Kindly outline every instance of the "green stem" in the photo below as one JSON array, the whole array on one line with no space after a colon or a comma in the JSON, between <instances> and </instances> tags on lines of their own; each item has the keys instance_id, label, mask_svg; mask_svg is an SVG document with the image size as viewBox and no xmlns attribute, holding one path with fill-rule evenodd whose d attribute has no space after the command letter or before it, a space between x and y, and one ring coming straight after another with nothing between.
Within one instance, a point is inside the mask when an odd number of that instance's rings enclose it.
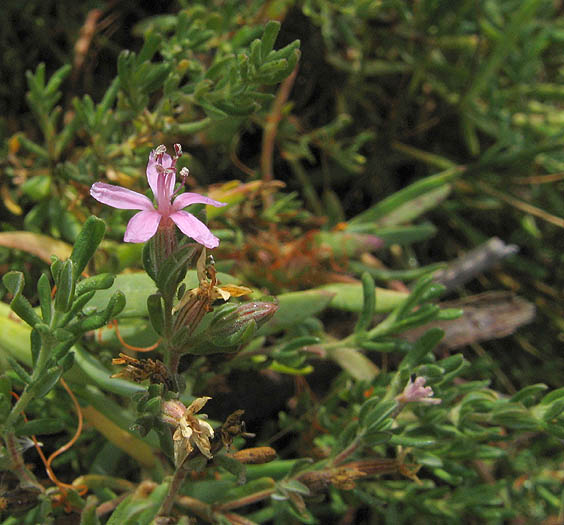
<instances>
[{"instance_id":1,"label":"green stem","mask_svg":"<svg viewBox=\"0 0 564 525\"><path fill-rule=\"evenodd\" d=\"M171 342L173 331L173 319L172 314L173 302L172 298L168 294L163 297L164 307L164 329L163 338L164 360L165 364L169 369L172 375L176 374L177 372L179 360L179 352L174 349Z\"/></svg>"},{"instance_id":2,"label":"green stem","mask_svg":"<svg viewBox=\"0 0 564 525\"><path fill-rule=\"evenodd\" d=\"M390 400L395 398L401 392L402 388L402 377L401 371L398 370L394 375L384 397L384 400Z\"/></svg>"},{"instance_id":3,"label":"green stem","mask_svg":"<svg viewBox=\"0 0 564 525\"><path fill-rule=\"evenodd\" d=\"M332 462L335 467L342 463L351 455L357 450L359 445L361 442L361 436L359 435L350 443L348 447L347 447L336 456Z\"/></svg>"},{"instance_id":4,"label":"green stem","mask_svg":"<svg viewBox=\"0 0 564 525\"><path fill-rule=\"evenodd\" d=\"M7 453L10 459L10 469L15 473L22 484L32 486L38 488L42 493L44 489L39 483L33 474L26 467L22 456L17 444L17 439L14 432L8 431L4 437Z\"/></svg>"},{"instance_id":5,"label":"green stem","mask_svg":"<svg viewBox=\"0 0 564 525\"><path fill-rule=\"evenodd\" d=\"M168 490L168 493L161 506L158 513L159 516L168 516L171 511L176 497L188 473L189 469L184 467L185 463L177 468L174 475Z\"/></svg>"},{"instance_id":6,"label":"green stem","mask_svg":"<svg viewBox=\"0 0 564 525\"><path fill-rule=\"evenodd\" d=\"M24 412L28 404L33 398L33 392L31 386L34 384L44 371L48 358L53 346L52 341L48 338L42 338L42 343L39 352L38 358L35 364L30 383L25 388L19 399L13 407L5 422L5 428L10 429L14 424L16 420L22 412Z\"/></svg>"},{"instance_id":7,"label":"green stem","mask_svg":"<svg viewBox=\"0 0 564 525\"><path fill-rule=\"evenodd\" d=\"M13 406L11 411L5 422L5 426L8 430L12 428L18 416L24 411L28 404L31 400L33 396L28 384L24 390L20 397L14 406Z\"/></svg>"}]
</instances>

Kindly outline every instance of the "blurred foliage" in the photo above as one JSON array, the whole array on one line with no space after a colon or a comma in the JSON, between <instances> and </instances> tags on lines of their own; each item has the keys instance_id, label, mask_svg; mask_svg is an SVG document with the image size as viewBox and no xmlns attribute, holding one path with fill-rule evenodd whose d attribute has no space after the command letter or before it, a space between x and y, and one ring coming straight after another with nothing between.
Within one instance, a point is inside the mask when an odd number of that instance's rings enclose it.
<instances>
[{"instance_id":1,"label":"blurred foliage","mask_svg":"<svg viewBox=\"0 0 564 525\"><path fill-rule=\"evenodd\" d=\"M145 168L148 152L160 144L182 143L185 153L178 163L191 169L186 184L230 205L196 212L223 241L214 254L221 282L239 282L277 298L279 310L271 321L260 328L253 322L232 328L233 304L215 309L194 336L194 356L181 360L186 400L209 394L212 421L244 406L248 428L258 436L250 444L274 446L279 456L274 462L242 468L222 452L205 473L185 484L176 508L211 523L235 523L243 516L255 523L377 522L418 523L562 521L562 453L555 453L564 434L562 414L564 247L564 86L564 16L562 2L515 0L469 2L338 0L222 1L210 2L7 2L0 25L0 140L0 258L3 298L34 328L52 300L45 284L53 253L61 260L51 267L59 311L84 314L71 335L58 331L57 351L32 378L26 369L37 362L27 328L2 311L0 350L0 413L10 409L10 389L41 391L26 408L32 427L16 426L19 438L35 433L50 451L62 446L77 427L68 396L56 384L62 373L79 397L89 425L72 448L52 463L65 479L87 485L94 496L87 500L70 491L85 523L124 523L151 523L166 494L169 466L151 453L164 439L156 417L163 391L109 378L111 359L123 347L113 327L84 336L92 317L96 329L119 311L120 334L132 345L147 346L158 339L146 300L155 287L142 270L141 247L121 242L130 212L105 209L88 197L89 185L100 180L146 193ZM451 351L431 352L441 336L433 327L415 342L397 336L415 327L456 317L461 312L436 306L447 295L429 276L494 235L519 246L519 253L450 294L463 297L497 288L518 293L536 306L538 318L512 336ZM99 285L82 313L79 294L57 264L78 251L84 223L92 213L106 220L107 233L86 271L118 273L114 286ZM0 492L9 514L4 523L49 523L49 498L8 486ZM396 399L412 374L425 377L441 404L413 404L401 410ZM190 290L199 284L192 269L183 283ZM29 501L25 518L11 501ZM94 509L105 502L109 509L100 522ZM108 305L119 289L127 304ZM142 425L158 430L138 437Z\"/></svg>"}]
</instances>

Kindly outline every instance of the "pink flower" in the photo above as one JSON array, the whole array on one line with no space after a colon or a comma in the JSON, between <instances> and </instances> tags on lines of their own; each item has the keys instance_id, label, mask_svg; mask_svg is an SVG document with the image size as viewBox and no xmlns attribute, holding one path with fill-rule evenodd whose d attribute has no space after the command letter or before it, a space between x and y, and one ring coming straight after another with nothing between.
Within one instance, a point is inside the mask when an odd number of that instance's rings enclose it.
<instances>
[{"instance_id":1,"label":"pink flower","mask_svg":"<svg viewBox=\"0 0 564 525\"><path fill-rule=\"evenodd\" d=\"M418 375L413 382L410 378L402 393L396 397L396 400L404 404L410 402L420 402L430 404L440 404L442 400L438 398L433 398L434 393L431 387L425 387L426 379Z\"/></svg>"},{"instance_id":2,"label":"pink flower","mask_svg":"<svg viewBox=\"0 0 564 525\"><path fill-rule=\"evenodd\" d=\"M183 233L209 249L219 246L219 239L211 233L207 226L191 214L183 210L186 206L198 203L219 207L227 205L196 193L182 193L171 200L175 194L174 188L176 183L176 162L181 153L181 147L175 144L176 157L172 157L165 152L166 148L162 145L150 153L146 171L148 182L155 197L157 205L156 209L150 199L143 195L132 190L100 182L93 184L90 190L90 194L101 203L120 209L142 210L130 219L125 232L124 241L138 243L147 241L157 232L158 227L165 228L171 226L170 221L174 222ZM180 174L185 177L188 171L184 167Z\"/></svg>"}]
</instances>

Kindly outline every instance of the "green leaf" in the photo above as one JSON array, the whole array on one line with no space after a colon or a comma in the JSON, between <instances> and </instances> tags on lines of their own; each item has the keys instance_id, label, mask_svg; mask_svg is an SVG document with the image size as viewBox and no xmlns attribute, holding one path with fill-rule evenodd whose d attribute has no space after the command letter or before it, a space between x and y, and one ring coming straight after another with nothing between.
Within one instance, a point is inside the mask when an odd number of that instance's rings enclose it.
<instances>
[{"instance_id":1,"label":"green leaf","mask_svg":"<svg viewBox=\"0 0 564 525\"><path fill-rule=\"evenodd\" d=\"M220 502L224 503L246 497L262 491L275 489L275 481L269 477L262 477L248 482L242 486L234 487L224 492L221 496Z\"/></svg>"},{"instance_id":2,"label":"green leaf","mask_svg":"<svg viewBox=\"0 0 564 525\"><path fill-rule=\"evenodd\" d=\"M406 281L415 280L425 275L433 273L438 270L446 267L446 264L442 263L437 263L418 268L402 270L393 270L378 268L354 261L350 261L350 268L360 274L367 271L375 280L386 282L392 280L399 280Z\"/></svg>"},{"instance_id":3,"label":"green leaf","mask_svg":"<svg viewBox=\"0 0 564 525\"><path fill-rule=\"evenodd\" d=\"M77 325L69 325L69 329L75 329L77 334L84 333L104 327L107 324L108 320L105 315L99 314L93 314L86 318L81 320Z\"/></svg>"},{"instance_id":4,"label":"green leaf","mask_svg":"<svg viewBox=\"0 0 564 525\"><path fill-rule=\"evenodd\" d=\"M361 312L363 307L363 291L362 284L336 283L317 288L311 291L324 291L333 295L330 301L330 307L352 312ZM383 313L391 311L407 298L409 294L405 292L399 292L376 287L375 290L375 313Z\"/></svg>"},{"instance_id":5,"label":"green leaf","mask_svg":"<svg viewBox=\"0 0 564 525\"><path fill-rule=\"evenodd\" d=\"M401 341L376 342L370 341L364 341L359 343L359 347L364 350L388 353L396 351L401 350Z\"/></svg>"},{"instance_id":6,"label":"green leaf","mask_svg":"<svg viewBox=\"0 0 564 525\"><path fill-rule=\"evenodd\" d=\"M129 525L149 525L154 523L154 519L157 515L158 511L168 492L169 486L169 482L165 482L155 487L147 499L147 507L135 519L128 522Z\"/></svg>"},{"instance_id":7,"label":"green leaf","mask_svg":"<svg viewBox=\"0 0 564 525\"><path fill-rule=\"evenodd\" d=\"M278 50L270 52L267 58L268 61L273 61L281 59L289 59L298 51L299 53L300 40L296 39L289 44Z\"/></svg>"},{"instance_id":8,"label":"green leaf","mask_svg":"<svg viewBox=\"0 0 564 525\"><path fill-rule=\"evenodd\" d=\"M344 450L353 440L357 434L359 426L358 421L351 420L344 426L340 432L337 437L337 446L335 447L333 452L336 453L340 450Z\"/></svg>"},{"instance_id":9,"label":"green leaf","mask_svg":"<svg viewBox=\"0 0 564 525\"><path fill-rule=\"evenodd\" d=\"M111 287L115 279L115 275L108 273L102 273L82 280L77 283L75 292L77 297L93 290L98 290L107 289Z\"/></svg>"},{"instance_id":10,"label":"green leaf","mask_svg":"<svg viewBox=\"0 0 564 525\"><path fill-rule=\"evenodd\" d=\"M37 202L42 200L49 196L50 192L51 181L51 177L47 175L40 175L29 178L21 187L22 191L27 195L33 200Z\"/></svg>"},{"instance_id":11,"label":"green leaf","mask_svg":"<svg viewBox=\"0 0 564 525\"><path fill-rule=\"evenodd\" d=\"M12 384L11 379L7 375L3 374L4 375L0 375L0 396L4 396L6 399L10 399L11 397Z\"/></svg>"},{"instance_id":12,"label":"green leaf","mask_svg":"<svg viewBox=\"0 0 564 525\"><path fill-rule=\"evenodd\" d=\"M548 389L548 386L542 383L531 385L525 387L512 396L509 401L511 403L523 403L525 404L533 398L542 392Z\"/></svg>"},{"instance_id":13,"label":"green leaf","mask_svg":"<svg viewBox=\"0 0 564 525\"><path fill-rule=\"evenodd\" d=\"M323 290L322 289L286 293L277 296L278 304L278 309L271 320L258 331L256 335L270 335L300 323L309 317L313 316L324 310L330 302L333 297L333 293Z\"/></svg>"},{"instance_id":14,"label":"green leaf","mask_svg":"<svg viewBox=\"0 0 564 525\"><path fill-rule=\"evenodd\" d=\"M161 36L158 32L150 31L144 35L144 43L135 62L139 65L146 61L150 61L158 50L162 40Z\"/></svg>"},{"instance_id":15,"label":"green leaf","mask_svg":"<svg viewBox=\"0 0 564 525\"><path fill-rule=\"evenodd\" d=\"M149 318L154 329L159 335L163 336L164 326L164 313L162 301L162 296L159 294L151 294L147 299L147 307Z\"/></svg>"},{"instance_id":16,"label":"green leaf","mask_svg":"<svg viewBox=\"0 0 564 525\"><path fill-rule=\"evenodd\" d=\"M393 194L354 218L348 223L352 225L360 223L377 221L379 225L394 225L409 221L444 199L450 190L450 182L462 174L464 170L459 167L453 167L432 176L420 180Z\"/></svg>"},{"instance_id":17,"label":"green leaf","mask_svg":"<svg viewBox=\"0 0 564 525\"><path fill-rule=\"evenodd\" d=\"M35 382L31 385L34 395L39 398L43 397L56 385L60 378L63 372L63 367L57 366L49 369Z\"/></svg>"},{"instance_id":18,"label":"green leaf","mask_svg":"<svg viewBox=\"0 0 564 525\"><path fill-rule=\"evenodd\" d=\"M237 484L242 485L246 482L246 466L242 463L231 457L223 453L215 454L213 460L216 465L224 469L235 476L237 480Z\"/></svg>"},{"instance_id":19,"label":"green leaf","mask_svg":"<svg viewBox=\"0 0 564 525\"><path fill-rule=\"evenodd\" d=\"M541 405L545 405L550 404L559 399L564 398L564 387L563 387L556 389L544 396L541 402Z\"/></svg>"},{"instance_id":20,"label":"green leaf","mask_svg":"<svg viewBox=\"0 0 564 525\"><path fill-rule=\"evenodd\" d=\"M58 278L56 282L57 288L54 307L57 312L64 313L68 311L72 303L74 296L75 279L74 277L75 273L73 270L73 262L71 258L63 262Z\"/></svg>"},{"instance_id":21,"label":"green leaf","mask_svg":"<svg viewBox=\"0 0 564 525\"><path fill-rule=\"evenodd\" d=\"M80 525L102 525L96 513L98 501L97 497L94 495L90 495L87 499L86 505L82 511L81 516Z\"/></svg>"},{"instance_id":22,"label":"green leaf","mask_svg":"<svg viewBox=\"0 0 564 525\"><path fill-rule=\"evenodd\" d=\"M125 296L121 291L117 291L111 297L106 310L106 316L108 321L114 318L120 314L124 309L126 304L126 300Z\"/></svg>"},{"instance_id":23,"label":"green leaf","mask_svg":"<svg viewBox=\"0 0 564 525\"><path fill-rule=\"evenodd\" d=\"M29 302L22 294L25 283L23 274L21 272L13 271L5 274L2 279L5 286L13 297L10 303L10 306L15 313L23 320L32 327L42 322L39 316L37 315Z\"/></svg>"},{"instance_id":24,"label":"green leaf","mask_svg":"<svg viewBox=\"0 0 564 525\"><path fill-rule=\"evenodd\" d=\"M196 101L202 108L205 112L208 117L214 120L222 120L227 118L228 114L215 105L209 101L200 98Z\"/></svg>"},{"instance_id":25,"label":"green leaf","mask_svg":"<svg viewBox=\"0 0 564 525\"><path fill-rule=\"evenodd\" d=\"M564 439L564 424L557 421L547 421L544 425L545 430L549 433L555 436L559 439Z\"/></svg>"},{"instance_id":26,"label":"green leaf","mask_svg":"<svg viewBox=\"0 0 564 525\"><path fill-rule=\"evenodd\" d=\"M287 343L277 352L281 354L288 352L301 349L307 346L318 344L321 340L317 337L313 336L302 336L293 339Z\"/></svg>"},{"instance_id":27,"label":"green leaf","mask_svg":"<svg viewBox=\"0 0 564 525\"><path fill-rule=\"evenodd\" d=\"M6 358L9 364L12 369L20 379L22 381L26 384L31 384L31 377L24 368L20 366L18 362L10 355L7 355Z\"/></svg>"},{"instance_id":28,"label":"green leaf","mask_svg":"<svg viewBox=\"0 0 564 525\"><path fill-rule=\"evenodd\" d=\"M505 426L511 429L519 430L523 432L532 432L539 431L541 427L540 422L525 409L524 409L519 405L510 405L508 402L506 407L505 404L495 407L491 415L492 421L496 424ZM560 409L554 412L558 415L564 408L564 402L559 408Z\"/></svg>"},{"instance_id":29,"label":"green leaf","mask_svg":"<svg viewBox=\"0 0 564 525\"><path fill-rule=\"evenodd\" d=\"M71 309L65 314L62 317L59 324L61 326L67 326L68 323L73 320L82 309L95 295L96 291L92 290L92 291L84 293L77 298L73 303Z\"/></svg>"},{"instance_id":30,"label":"green leaf","mask_svg":"<svg viewBox=\"0 0 564 525\"><path fill-rule=\"evenodd\" d=\"M157 276L158 267L155 255L154 242L155 237L153 237L145 244L143 248L142 257L143 267L152 280L156 282Z\"/></svg>"},{"instance_id":31,"label":"green leaf","mask_svg":"<svg viewBox=\"0 0 564 525\"><path fill-rule=\"evenodd\" d=\"M60 362L59 364L63 370L63 374L64 373L70 370L74 364L75 358L75 352L71 352L66 354ZM63 350L68 351L71 345L70 344ZM59 358L58 354L56 357Z\"/></svg>"},{"instance_id":32,"label":"green leaf","mask_svg":"<svg viewBox=\"0 0 564 525\"><path fill-rule=\"evenodd\" d=\"M427 355L427 354L431 352L444 336L444 331L435 327L430 329L418 339L414 346L403 359L399 366L399 370L412 369L423 361Z\"/></svg>"},{"instance_id":33,"label":"green leaf","mask_svg":"<svg viewBox=\"0 0 564 525\"><path fill-rule=\"evenodd\" d=\"M465 360L462 354L455 354L449 358L439 361L437 364L445 370L441 381L436 384L439 385L445 384L452 380L456 376L460 375L464 368L470 366L469 362Z\"/></svg>"},{"instance_id":34,"label":"green leaf","mask_svg":"<svg viewBox=\"0 0 564 525\"><path fill-rule=\"evenodd\" d=\"M75 282L86 267L91 258L94 254L104 235L105 231L105 225L103 221L94 216L90 216L85 223L75 242L70 258L74 262L73 275Z\"/></svg>"},{"instance_id":35,"label":"green leaf","mask_svg":"<svg viewBox=\"0 0 564 525\"><path fill-rule=\"evenodd\" d=\"M51 286L47 275L43 273L38 279L37 288L43 322L49 324L51 320L52 312Z\"/></svg>"},{"instance_id":36,"label":"green leaf","mask_svg":"<svg viewBox=\"0 0 564 525\"><path fill-rule=\"evenodd\" d=\"M30 348L32 360L32 367L35 368L43 344L41 332L37 328L44 325L36 325L36 329L32 329L29 337L30 343Z\"/></svg>"},{"instance_id":37,"label":"green leaf","mask_svg":"<svg viewBox=\"0 0 564 525\"><path fill-rule=\"evenodd\" d=\"M379 373L379 368L366 356L353 348L340 347L338 348L328 349L328 356L338 364L355 379L363 381L372 381Z\"/></svg>"},{"instance_id":38,"label":"green leaf","mask_svg":"<svg viewBox=\"0 0 564 525\"><path fill-rule=\"evenodd\" d=\"M362 276L363 298L363 308L356 325L354 329L355 333L362 333L369 329L374 319L375 307L376 300L375 299L375 287L374 280L366 271Z\"/></svg>"},{"instance_id":39,"label":"green leaf","mask_svg":"<svg viewBox=\"0 0 564 525\"><path fill-rule=\"evenodd\" d=\"M564 399L561 398L556 400L549 405L545 410L542 416L543 420L547 422L551 421L559 416L564 410Z\"/></svg>"},{"instance_id":40,"label":"green leaf","mask_svg":"<svg viewBox=\"0 0 564 525\"><path fill-rule=\"evenodd\" d=\"M417 448L424 448L436 446L438 443L436 439L429 437L411 437L403 435L393 435L389 442L392 446L401 446Z\"/></svg>"},{"instance_id":41,"label":"green leaf","mask_svg":"<svg viewBox=\"0 0 564 525\"><path fill-rule=\"evenodd\" d=\"M380 431L376 429L372 430L372 426L371 428L366 430L362 435L362 440L365 445L369 447L375 447L381 445L390 441L393 435L391 432Z\"/></svg>"},{"instance_id":42,"label":"green leaf","mask_svg":"<svg viewBox=\"0 0 564 525\"><path fill-rule=\"evenodd\" d=\"M292 492L307 496L311 493L310 489L305 485L294 479L287 480L281 480L278 485L283 491Z\"/></svg>"},{"instance_id":43,"label":"green leaf","mask_svg":"<svg viewBox=\"0 0 564 525\"><path fill-rule=\"evenodd\" d=\"M17 436L25 436L49 434L55 434L64 430L65 426L63 420L56 418L38 418L31 421L23 422L16 427L15 431Z\"/></svg>"},{"instance_id":44,"label":"green leaf","mask_svg":"<svg viewBox=\"0 0 564 525\"><path fill-rule=\"evenodd\" d=\"M146 388L140 385L118 378L110 378L112 373L103 364L81 347L77 345L74 349L75 355L75 361L77 365L88 377L93 383L103 390L123 396L130 396L137 392L145 392Z\"/></svg>"},{"instance_id":45,"label":"green leaf","mask_svg":"<svg viewBox=\"0 0 564 525\"><path fill-rule=\"evenodd\" d=\"M251 43L250 48L250 52L249 57L250 61L250 65L256 70L259 68L262 62L261 55L261 48L262 44L260 40L256 39Z\"/></svg>"},{"instance_id":46,"label":"green leaf","mask_svg":"<svg viewBox=\"0 0 564 525\"><path fill-rule=\"evenodd\" d=\"M159 290L161 290L165 296L174 294L178 285L182 280L186 274L187 268L190 263L199 251L198 245L188 244L181 247L172 254L164 263L157 273L156 283Z\"/></svg>"},{"instance_id":47,"label":"green leaf","mask_svg":"<svg viewBox=\"0 0 564 525\"><path fill-rule=\"evenodd\" d=\"M263 34L261 40L261 44L260 53L262 61L265 61L272 50L275 42L279 33L281 25L279 21L269 21L266 26Z\"/></svg>"},{"instance_id":48,"label":"green leaf","mask_svg":"<svg viewBox=\"0 0 564 525\"><path fill-rule=\"evenodd\" d=\"M363 404L359 417L359 423L364 427L369 428L373 428L378 425L394 412L398 406L398 402L395 400L380 400L376 398L372 398Z\"/></svg>"},{"instance_id":49,"label":"green leaf","mask_svg":"<svg viewBox=\"0 0 564 525\"><path fill-rule=\"evenodd\" d=\"M56 71L51 77L44 91L44 95L53 95L57 92L62 82L71 71L73 67L69 64L65 64Z\"/></svg>"},{"instance_id":50,"label":"green leaf","mask_svg":"<svg viewBox=\"0 0 564 525\"><path fill-rule=\"evenodd\" d=\"M305 366L301 368L296 367L300 365L291 366L277 362L275 359L269 366L268 369L283 374L296 376L303 375L307 375L313 372L314 370L313 366L309 365Z\"/></svg>"}]
</instances>

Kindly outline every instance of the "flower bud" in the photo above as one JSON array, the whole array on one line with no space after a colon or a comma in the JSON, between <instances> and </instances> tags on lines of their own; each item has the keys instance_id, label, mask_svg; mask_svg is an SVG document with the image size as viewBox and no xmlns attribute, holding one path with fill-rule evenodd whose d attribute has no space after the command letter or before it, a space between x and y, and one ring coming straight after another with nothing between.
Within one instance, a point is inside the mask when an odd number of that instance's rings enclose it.
<instances>
[{"instance_id":1,"label":"flower bud","mask_svg":"<svg viewBox=\"0 0 564 525\"><path fill-rule=\"evenodd\" d=\"M230 346L243 343L251 337L259 327L270 319L278 309L278 305L272 302L262 301L252 301L241 305L233 309L229 309L226 313L220 313L213 320L208 330L213 344L220 346Z\"/></svg>"}]
</instances>

